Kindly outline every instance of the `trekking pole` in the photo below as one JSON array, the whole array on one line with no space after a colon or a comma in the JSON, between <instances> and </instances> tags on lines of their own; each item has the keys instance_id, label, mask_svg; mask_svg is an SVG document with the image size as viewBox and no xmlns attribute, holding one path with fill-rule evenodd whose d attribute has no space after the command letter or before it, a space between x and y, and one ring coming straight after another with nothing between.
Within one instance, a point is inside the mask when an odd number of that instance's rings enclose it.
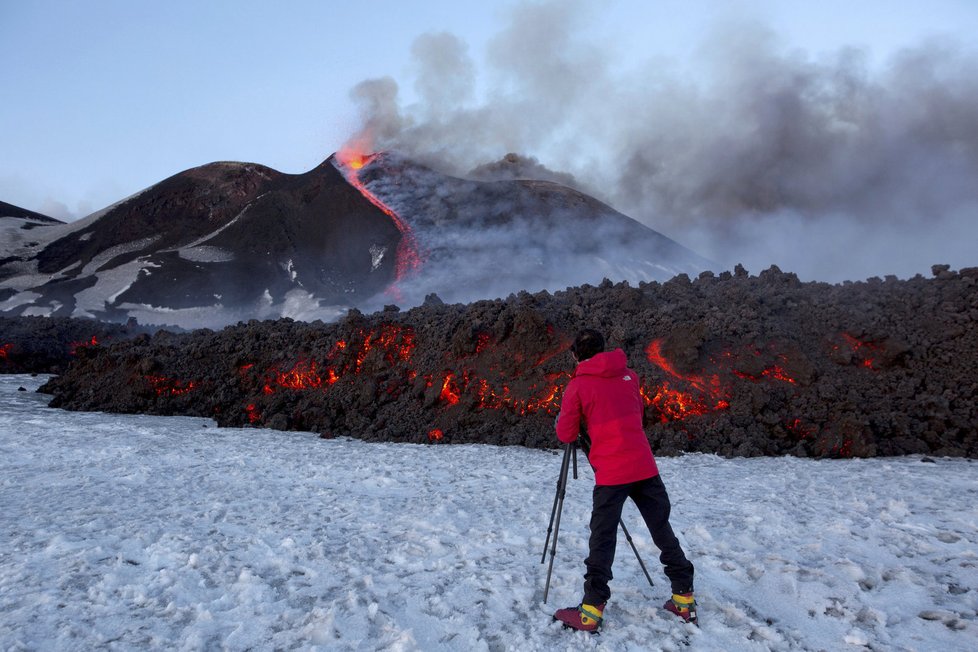
<instances>
[{"instance_id":1,"label":"trekking pole","mask_svg":"<svg viewBox=\"0 0 978 652\"><path fill-rule=\"evenodd\" d=\"M544 596L544 604L547 601L556 551L562 506L566 491L568 470L572 456L575 457L575 477L576 475L576 457L572 452L575 448L575 444L567 443L557 486L557 491L551 519L551 527L548 527L547 541L544 548L544 555L541 564L546 557L546 544L550 542L551 528L553 532L553 538L550 553L550 562L547 574Z\"/></svg>"},{"instance_id":2,"label":"trekking pole","mask_svg":"<svg viewBox=\"0 0 978 652\"><path fill-rule=\"evenodd\" d=\"M650 584L650 586L654 587L653 581L647 569L640 556L636 546L622 519L619 523L622 530L625 535L627 541L630 545L642 570Z\"/></svg>"}]
</instances>

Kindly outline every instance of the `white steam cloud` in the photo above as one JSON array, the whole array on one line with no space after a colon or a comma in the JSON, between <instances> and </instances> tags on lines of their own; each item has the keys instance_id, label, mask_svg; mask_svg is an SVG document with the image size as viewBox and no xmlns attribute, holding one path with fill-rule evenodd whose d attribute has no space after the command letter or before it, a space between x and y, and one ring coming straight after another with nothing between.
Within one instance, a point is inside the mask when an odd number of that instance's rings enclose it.
<instances>
[{"instance_id":1,"label":"white steam cloud","mask_svg":"<svg viewBox=\"0 0 978 652\"><path fill-rule=\"evenodd\" d=\"M946 41L917 44L892 56L883 66L871 66L867 54L852 48L817 57L787 48L767 27L753 23L721 26L702 43L696 76L648 62L626 72L614 67L611 50L585 39L586 9L581 2L542 2L515 6L504 29L490 42L482 77L465 43L448 33L422 35L413 46L415 104L403 105L398 84L391 77L365 81L352 90L364 113L364 130L356 139L377 149L390 149L447 172L513 175L503 155L517 151L538 166L534 177L555 178L546 168L562 171L560 178L728 268L741 261L755 274L773 263L806 279L838 281L878 275L928 273L931 264L978 265L974 244L978 236L978 56Z\"/></svg>"},{"instance_id":2,"label":"white steam cloud","mask_svg":"<svg viewBox=\"0 0 978 652\"><path fill-rule=\"evenodd\" d=\"M522 291L559 290L586 283L597 284L605 278L637 284L643 281L665 281L681 273L695 277L711 264L668 239L642 227L603 204L560 185L531 181L498 184L447 176L388 153L375 158L358 173L366 188L397 214L410 217L413 242L425 264L398 280L391 292L375 301L386 303L393 298L400 307L419 305L431 292L450 304L502 297ZM506 158L504 167L547 174L536 162L512 156ZM498 172L494 165L480 172L480 176ZM381 304L365 306L379 310Z\"/></svg>"}]
</instances>

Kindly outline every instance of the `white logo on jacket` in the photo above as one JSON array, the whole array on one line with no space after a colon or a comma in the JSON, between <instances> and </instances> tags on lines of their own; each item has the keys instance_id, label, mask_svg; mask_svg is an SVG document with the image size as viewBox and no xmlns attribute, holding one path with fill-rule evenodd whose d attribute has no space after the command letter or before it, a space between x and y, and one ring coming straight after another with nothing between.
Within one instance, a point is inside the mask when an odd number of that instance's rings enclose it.
<instances>
[{"instance_id":1,"label":"white logo on jacket","mask_svg":"<svg viewBox=\"0 0 978 652\"><path fill-rule=\"evenodd\" d=\"M626 375L621 379L625 381L629 381L631 380L631 376L630 375Z\"/></svg>"}]
</instances>

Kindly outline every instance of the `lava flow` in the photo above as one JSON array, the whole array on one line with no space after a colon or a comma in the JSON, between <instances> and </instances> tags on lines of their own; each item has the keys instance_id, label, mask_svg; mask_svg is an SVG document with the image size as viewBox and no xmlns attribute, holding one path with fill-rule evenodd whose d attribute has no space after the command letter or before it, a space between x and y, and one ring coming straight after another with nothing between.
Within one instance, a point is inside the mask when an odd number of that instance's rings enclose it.
<instances>
[{"instance_id":1,"label":"lava flow","mask_svg":"<svg viewBox=\"0 0 978 652\"><path fill-rule=\"evenodd\" d=\"M729 408L728 393L723 391L717 373L709 377L680 373L675 367L661 352L662 339L655 339L646 348L646 356L649 362L673 377L686 382L698 391L699 396L671 388L668 382L663 382L657 387L642 386L641 393L647 406L653 406L659 411L659 420L663 423L673 420L678 420L695 415L702 415L714 411Z\"/></svg>"},{"instance_id":2,"label":"lava flow","mask_svg":"<svg viewBox=\"0 0 978 652\"><path fill-rule=\"evenodd\" d=\"M389 324L368 331L359 330L354 341L338 340L332 346L323 364L319 364L314 360L300 356L285 372L275 365L260 375L263 395L274 394L278 389L297 390L327 390L346 375L360 376L368 356L372 354L385 361L389 366L409 362L415 345L415 335L412 328ZM238 373L243 378L255 372L253 362L238 366ZM412 377L417 374L409 369L408 376Z\"/></svg>"},{"instance_id":3,"label":"lava flow","mask_svg":"<svg viewBox=\"0 0 978 652\"><path fill-rule=\"evenodd\" d=\"M464 394L472 397L471 406L477 410L499 410L504 409L523 416L541 411L556 415L560 406L559 398L570 377L568 373L550 374L545 378L549 384L541 385L532 382L525 390L529 397L523 398L512 394L509 385L503 381L498 391L489 380L472 371L465 370L459 379L453 372L445 372L439 397L443 404L450 406L458 406Z\"/></svg>"},{"instance_id":4,"label":"lava flow","mask_svg":"<svg viewBox=\"0 0 978 652\"><path fill-rule=\"evenodd\" d=\"M373 329L357 331L352 340L336 340L322 361L300 356L286 370L273 366L262 371L252 363L239 365L238 374L243 379L252 378L264 395L272 395L281 390L302 391L312 390L325 392L342 379L375 374L379 363L383 368L397 371L387 377L392 382L383 390L396 395L404 385L418 377L419 373L412 358L416 343L414 329L394 324L385 324ZM446 370L438 374L424 374L424 380L428 388L438 385L438 402L446 408L458 407L467 396L465 407L477 410L506 410L523 416L543 411L554 415L559 409L559 396L571 374L565 372L546 374L544 383L531 383L515 396L497 367L490 370L499 376L494 384L473 369L463 368L458 371ZM245 410L251 424L260 421L261 413L253 402ZM477 352L486 351L492 344L488 334L478 337ZM177 395L166 385L169 395ZM549 352L544 357L554 354Z\"/></svg>"},{"instance_id":5,"label":"lava flow","mask_svg":"<svg viewBox=\"0 0 978 652\"><path fill-rule=\"evenodd\" d=\"M721 371L727 377L732 376L753 382L768 380L797 384L797 380L791 377L784 367L779 364L772 364L754 373L737 370L739 355L731 351L725 351L719 358L709 358L716 373L699 375L682 373L661 353L662 339L655 339L645 349L647 360L676 380L681 381L694 389L696 393L673 389L667 381L656 387L643 386L641 392L646 404L657 408L660 422L682 419L694 415L701 415L729 408L732 389L730 384L721 381ZM776 354L775 358L786 366L788 362L786 355ZM743 355L762 356L762 351L752 350Z\"/></svg>"},{"instance_id":6,"label":"lava flow","mask_svg":"<svg viewBox=\"0 0 978 652\"><path fill-rule=\"evenodd\" d=\"M860 365L869 369L876 369L875 353L880 349L879 345L872 342L862 340L852 335L844 332L840 334L843 340L859 363Z\"/></svg>"},{"instance_id":7,"label":"lava flow","mask_svg":"<svg viewBox=\"0 0 978 652\"><path fill-rule=\"evenodd\" d=\"M197 383L193 381L182 381L159 375L145 375L144 377L152 387L157 396L165 397L168 396L181 396L189 393L196 388Z\"/></svg>"},{"instance_id":8,"label":"lava flow","mask_svg":"<svg viewBox=\"0 0 978 652\"><path fill-rule=\"evenodd\" d=\"M412 327L387 322L370 329L356 329L349 338L335 340L323 357L299 355L284 367L274 364L263 369L250 362L238 366L238 376L267 396L284 390L330 392L333 385L344 379L349 383L359 376L384 377L377 389L397 398L420 374L414 356L418 338ZM492 363L498 345L488 333L477 333L474 344L475 360L470 353L447 361L448 365L442 371L423 375L425 391L432 390L440 410L505 411L522 416L540 413L555 415L559 412L561 395L572 375L566 371L550 371L533 382L520 381L521 374ZM646 359L667 376L642 383L640 390L644 401L659 423L679 421L728 409L734 393L732 383L739 379L755 382L772 381L796 384L782 365L789 365L789 359L772 347L768 358L777 362L761 368L744 360L765 355L754 347L741 353L728 350L710 359L711 372L682 372L663 352L663 339L653 339L645 348ZM197 381L176 380L164 376L146 375L146 379L159 397L182 397L200 387ZM515 361L524 360L530 369L537 369L547 360L567 349L566 342L558 338L552 346L528 356L520 350L511 355ZM263 405L253 400L243 405L248 422L258 426L264 422ZM813 427L797 419L784 426L798 439L811 439ZM429 442L441 439L439 429L429 431Z\"/></svg>"},{"instance_id":9,"label":"lava flow","mask_svg":"<svg viewBox=\"0 0 978 652\"><path fill-rule=\"evenodd\" d=\"M69 343L69 352L71 356L76 356L79 349L82 348L98 346L99 344L97 337L93 335L89 340L81 341L74 341Z\"/></svg>"},{"instance_id":10,"label":"lava flow","mask_svg":"<svg viewBox=\"0 0 978 652\"><path fill-rule=\"evenodd\" d=\"M395 226L401 234L401 240L397 247L395 267L395 283L402 281L410 274L420 268L422 260L420 250L415 236L409 225L388 206L369 190L359 177L359 172L376 157L376 154L365 154L354 149L345 147L335 154L335 159L339 170L351 185L355 187L365 198L391 218Z\"/></svg>"}]
</instances>

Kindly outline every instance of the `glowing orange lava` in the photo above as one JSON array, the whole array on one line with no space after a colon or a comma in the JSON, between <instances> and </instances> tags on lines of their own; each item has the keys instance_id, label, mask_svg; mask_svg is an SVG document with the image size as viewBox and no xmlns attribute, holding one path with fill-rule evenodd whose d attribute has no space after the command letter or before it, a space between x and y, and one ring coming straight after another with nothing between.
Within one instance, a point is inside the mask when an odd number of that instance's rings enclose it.
<instances>
[{"instance_id":1,"label":"glowing orange lava","mask_svg":"<svg viewBox=\"0 0 978 652\"><path fill-rule=\"evenodd\" d=\"M695 388L705 393L720 394L720 380L717 374L706 377L693 374L683 374L678 371L673 364L666 359L661 351L662 339L655 339L646 347L646 355L649 362L658 367L673 377L686 381Z\"/></svg>"},{"instance_id":2,"label":"glowing orange lava","mask_svg":"<svg viewBox=\"0 0 978 652\"><path fill-rule=\"evenodd\" d=\"M381 373L385 379L377 389L396 396L420 375L412 360L417 341L413 328L395 323L386 323L369 330L360 328L348 339L336 340L322 359L299 357L286 371L273 366L261 373L250 363L240 365L237 370L242 379L252 378L264 394L270 395L280 391L329 391L331 386L345 379L349 382L359 376ZM437 388L437 400L445 409L488 410L506 410L523 416L541 412L555 415L559 411L562 392L572 376L567 372L550 372L534 382L522 383L515 394L510 385L512 376L523 377L520 371L491 364L495 343L490 335L478 332L474 337L474 355L482 357L477 367L450 365L439 374L426 374L422 377L426 389ZM655 409L655 418L664 423L729 409L732 392L731 381L738 377L755 382L770 380L791 383L796 382L780 364L773 364L758 372L745 373L734 369L742 355L725 351L710 359L718 373L683 373L662 353L662 340L655 339L645 347L646 358L669 378L643 383L640 390L644 403ZM540 364L567 348L561 341L543 354L534 354L524 361L521 352L514 352L511 359L537 369ZM175 394L186 385L161 385L166 393ZM801 425L787 424L789 431L799 434ZM787 358L780 354L777 359L789 367ZM754 350L743 355L762 355ZM253 409L245 408L250 420ZM463 356L469 360L473 354L468 353Z\"/></svg>"},{"instance_id":3,"label":"glowing orange lava","mask_svg":"<svg viewBox=\"0 0 978 652\"><path fill-rule=\"evenodd\" d=\"M491 339L490 335L486 333L481 333L477 335L477 341L475 353L480 354L485 350L490 343Z\"/></svg>"},{"instance_id":4,"label":"glowing orange lava","mask_svg":"<svg viewBox=\"0 0 978 652\"><path fill-rule=\"evenodd\" d=\"M254 424L259 423L262 417L261 413L257 408L255 404L251 403L245 407L245 411L248 417L249 423Z\"/></svg>"},{"instance_id":5,"label":"glowing orange lava","mask_svg":"<svg viewBox=\"0 0 978 652\"><path fill-rule=\"evenodd\" d=\"M861 340L847 333L841 333L842 337L854 355L859 358L859 364L864 367L871 369L876 369L874 353L882 347L874 343Z\"/></svg>"},{"instance_id":6,"label":"glowing orange lava","mask_svg":"<svg viewBox=\"0 0 978 652\"><path fill-rule=\"evenodd\" d=\"M679 420L690 416L707 414L715 409L720 409L720 402L711 407L704 400L696 398L690 393L671 389L668 383L664 381L652 395L648 389L643 394L647 404L658 408L660 421L664 423L673 420Z\"/></svg>"},{"instance_id":7,"label":"glowing orange lava","mask_svg":"<svg viewBox=\"0 0 978 652\"><path fill-rule=\"evenodd\" d=\"M719 374L714 374L708 377L692 374L681 374L670 361L661 352L662 339L655 339L645 348L648 361L661 369L671 376L690 385L696 392L687 392L672 388L668 382L663 382L657 387L642 386L640 391L647 406L654 406L658 412L659 420L664 423L673 420L679 420L692 416L700 415L729 408L728 392L722 389Z\"/></svg>"},{"instance_id":8,"label":"glowing orange lava","mask_svg":"<svg viewBox=\"0 0 978 652\"><path fill-rule=\"evenodd\" d=\"M682 381L696 391L689 392L674 388L665 382L658 387L642 387L642 395L646 405L657 408L660 421L664 422L725 409L730 407L731 386L721 381L721 371L727 378L731 374L736 377L755 382L767 379L793 384L798 382L779 364L772 364L755 374L737 370L735 365L742 356L731 351L725 351L709 359L719 373L698 375L681 373L661 352L662 340L652 340L646 348L647 359L676 380ZM762 352L755 348L743 355L761 356ZM788 364L787 356L777 355L777 359L784 364Z\"/></svg>"},{"instance_id":9,"label":"glowing orange lava","mask_svg":"<svg viewBox=\"0 0 978 652\"><path fill-rule=\"evenodd\" d=\"M324 391L339 381L347 374L356 375L363 373L368 356L374 352L391 366L399 362L410 362L414 347L414 333L411 328L393 324L387 324L369 331L358 330L356 341L352 345L341 339L334 343L322 364L312 359L301 357L295 361L289 369L283 371L275 365L262 375L262 392L268 396L280 389L299 391L312 390ZM244 379L254 367L253 362L238 366L238 373ZM407 375L412 378L417 374L411 370Z\"/></svg>"},{"instance_id":10,"label":"glowing orange lava","mask_svg":"<svg viewBox=\"0 0 978 652\"><path fill-rule=\"evenodd\" d=\"M509 386L503 382L498 390L485 378L465 370L460 379L453 372L446 372L439 398L450 406L457 405L463 394L468 394L476 400L474 406L477 410L496 409L507 409L521 415L526 415L542 411L553 414L559 411L561 393L570 377L568 373L552 374L547 378L555 383L551 385L539 386L534 383L528 387L529 397L521 398L513 396ZM564 383L555 382L558 378L566 379Z\"/></svg>"},{"instance_id":11,"label":"glowing orange lava","mask_svg":"<svg viewBox=\"0 0 978 652\"><path fill-rule=\"evenodd\" d=\"M89 340L84 341L70 342L69 345L69 351L72 356L77 355L77 351L81 348L98 346L99 343L96 336L93 335Z\"/></svg>"},{"instance_id":12,"label":"glowing orange lava","mask_svg":"<svg viewBox=\"0 0 978 652\"><path fill-rule=\"evenodd\" d=\"M360 150L351 146L346 146L334 155L339 169L350 184L354 186L367 200L391 218L395 226L401 234L401 240L398 245L396 253L395 272L395 284L403 280L409 275L421 267L422 260L420 249L415 236L409 225L388 206L369 190L359 177L359 172L376 157L376 154L366 154Z\"/></svg>"},{"instance_id":13,"label":"glowing orange lava","mask_svg":"<svg viewBox=\"0 0 978 652\"><path fill-rule=\"evenodd\" d=\"M370 160L366 157L361 155L355 155L346 163L354 170L359 170Z\"/></svg>"},{"instance_id":14,"label":"glowing orange lava","mask_svg":"<svg viewBox=\"0 0 978 652\"><path fill-rule=\"evenodd\" d=\"M187 381L175 380L164 376L154 375L145 375L144 377L150 384L153 388L157 396L179 396L187 394L196 388L196 383L193 381Z\"/></svg>"},{"instance_id":15,"label":"glowing orange lava","mask_svg":"<svg viewBox=\"0 0 978 652\"><path fill-rule=\"evenodd\" d=\"M277 374L276 381L280 386L290 389L312 389L322 387L323 380L316 371L316 365L315 361L300 359L289 371Z\"/></svg>"},{"instance_id":16,"label":"glowing orange lava","mask_svg":"<svg viewBox=\"0 0 978 652\"><path fill-rule=\"evenodd\" d=\"M444 379L440 395L440 399L451 405L457 405L460 401L460 392L458 387L454 380L454 374L450 373L447 373Z\"/></svg>"}]
</instances>

